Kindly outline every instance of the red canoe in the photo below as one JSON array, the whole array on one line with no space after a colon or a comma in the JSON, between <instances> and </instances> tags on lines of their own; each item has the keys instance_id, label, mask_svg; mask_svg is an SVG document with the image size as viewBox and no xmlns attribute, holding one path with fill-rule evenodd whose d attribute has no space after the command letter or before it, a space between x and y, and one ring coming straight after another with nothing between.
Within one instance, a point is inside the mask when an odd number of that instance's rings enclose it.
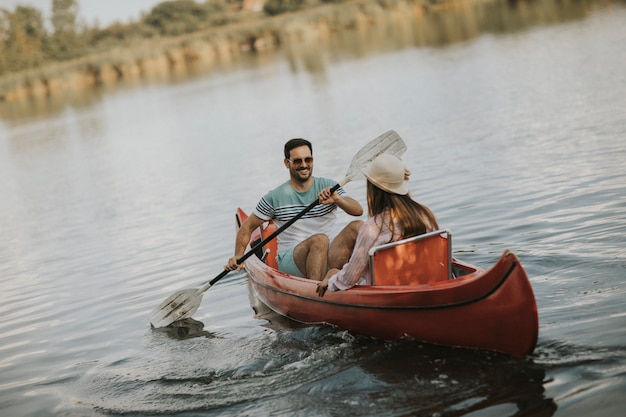
<instances>
[{"instance_id":1,"label":"red canoe","mask_svg":"<svg viewBox=\"0 0 626 417\"><path fill-rule=\"evenodd\" d=\"M434 344L490 350L523 357L533 352L538 338L538 313L532 287L518 258L507 249L492 268L484 270L453 258L451 254L451 237L447 231L438 231L375 248L370 251L373 285L357 286L346 291L328 292L321 298L316 293L317 281L291 276L275 269L276 238L268 242L263 250L266 262L255 256L250 256L244 264L256 296L274 311L291 319L304 323L328 323L355 334L390 340L406 337ZM271 221L265 228L254 233L252 240L267 236L276 229ZM238 227L248 216L239 208L236 215Z\"/></svg>"}]
</instances>

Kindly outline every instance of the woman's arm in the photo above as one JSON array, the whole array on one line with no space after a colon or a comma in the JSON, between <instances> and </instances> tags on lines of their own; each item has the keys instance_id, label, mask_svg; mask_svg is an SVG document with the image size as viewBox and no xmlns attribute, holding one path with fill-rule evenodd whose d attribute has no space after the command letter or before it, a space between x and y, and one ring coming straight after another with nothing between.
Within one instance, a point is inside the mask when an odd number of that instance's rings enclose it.
<instances>
[{"instance_id":1,"label":"woman's arm","mask_svg":"<svg viewBox=\"0 0 626 417\"><path fill-rule=\"evenodd\" d=\"M327 288L330 291L345 290L357 285L364 278L369 281L369 252L370 248L376 245L390 240L391 233L388 227L383 227L382 232L380 227L381 219L376 217L368 220L360 230L350 259L341 270L330 270L324 279L318 285L318 294L322 297Z\"/></svg>"}]
</instances>

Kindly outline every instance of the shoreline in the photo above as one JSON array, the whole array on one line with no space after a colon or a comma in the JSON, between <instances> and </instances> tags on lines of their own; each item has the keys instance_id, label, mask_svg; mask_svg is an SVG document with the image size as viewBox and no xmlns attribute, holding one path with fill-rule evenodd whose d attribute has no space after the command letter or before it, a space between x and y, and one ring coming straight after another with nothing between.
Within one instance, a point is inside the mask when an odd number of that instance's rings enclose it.
<instances>
[{"instance_id":1,"label":"shoreline","mask_svg":"<svg viewBox=\"0 0 626 417\"><path fill-rule=\"evenodd\" d=\"M0 102L11 102L44 98L91 88L110 87L127 82L156 81L198 70L207 71L221 64L236 61L247 55L265 53L277 50L286 45L308 40L327 41L332 34L344 30L365 30L376 24L377 19L408 14L412 18L423 18L429 13L498 0L444 0L431 4L426 0L351 0L336 4L326 4L295 12L273 16L255 15L244 21L175 37L148 39L129 46L116 48L109 51L89 55L69 61L49 63L41 67L4 75L0 79Z\"/></svg>"},{"instance_id":2,"label":"shoreline","mask_svg":"<svg viewBox=\"0 0 626 417\"><path fill-rule=\"evenodd\" d=\"M510 33L538 25L551 24L585 18L596 9L625 3L625 0L585 0L564 3L558 0L544 0L538 4L528 0L507 1L503 0L349 0L341 3L326 4L294 12L271 16L252 14L238 22L176 37L148 39L127 46L89 55L69 61L52 63L39 68L3 75L0 79L0 103L5 105L52 100L63 100L92 91L142 83L148 84L204 74L252 56L260 56L282 50L289 54L311 45L325 47L333 43L333 37L345 31L361 33L365 43L374 42L374 38L366 36L375 29L383 33L383 38L396 31L410 38L415 46L437 46L471 39L485 33Z\"/></svg>"}]
</instances>

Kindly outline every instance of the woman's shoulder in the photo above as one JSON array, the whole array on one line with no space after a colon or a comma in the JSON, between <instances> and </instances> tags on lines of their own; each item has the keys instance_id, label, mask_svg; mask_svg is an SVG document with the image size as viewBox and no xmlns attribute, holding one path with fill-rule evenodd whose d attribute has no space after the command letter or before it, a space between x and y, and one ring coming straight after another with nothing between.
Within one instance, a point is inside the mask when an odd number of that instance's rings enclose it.
<instances>
[{"instance_id":1,"label":"woman's shoulder","mask_svg":"<svg viewBox=\"0 0 626 417\"><path fill-rule=\"evenodd\" d=\"M379 232L384 232L390 230L391 216L390 212L387 208L384 211L369 218L365 221L363 227L364 227L370 230L375 230Z\"/></svg>"}]
</instances>

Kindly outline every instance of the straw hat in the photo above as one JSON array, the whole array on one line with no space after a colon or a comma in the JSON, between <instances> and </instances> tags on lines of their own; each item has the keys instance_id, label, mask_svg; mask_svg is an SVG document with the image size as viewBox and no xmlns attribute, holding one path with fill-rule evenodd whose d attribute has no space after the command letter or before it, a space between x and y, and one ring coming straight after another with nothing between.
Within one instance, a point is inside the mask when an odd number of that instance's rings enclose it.
<instances>
[{"instance_id":1,"label":"straw hat","mask_svg":"<svg viewBox=\"0 0 626 417\"><path fill-rule=\"evenodd\" d=\"M369 181L382 190L395 194L404 195L408 194L409 190L405 182L410 172L405 167L401 160L394 156L389 154L383 153L375 159L369 166L363 169L363 173Z\"/></svg>"}]
</instances>

